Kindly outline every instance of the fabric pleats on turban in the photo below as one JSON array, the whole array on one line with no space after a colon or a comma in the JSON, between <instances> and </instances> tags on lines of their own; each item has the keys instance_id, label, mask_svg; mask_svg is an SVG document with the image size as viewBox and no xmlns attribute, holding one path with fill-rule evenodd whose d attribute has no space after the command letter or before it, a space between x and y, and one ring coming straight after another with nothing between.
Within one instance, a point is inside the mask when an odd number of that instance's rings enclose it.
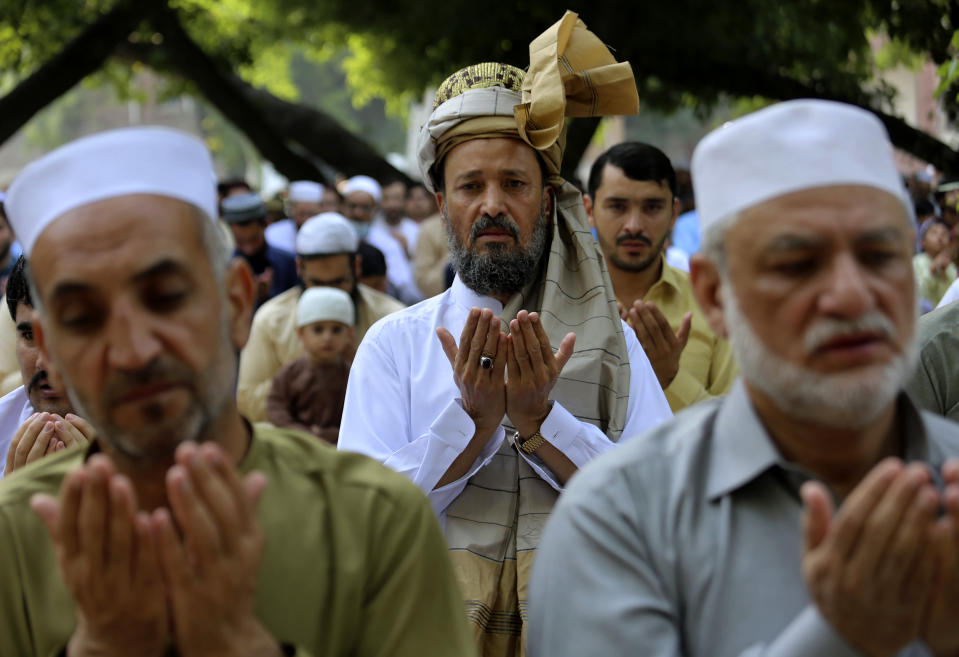
<instances>
[{"instance_id":1,"label":"fabric pleats on turban","mask_svg":"<svg viewBox=\"0 0 959 657\"><path fill-rule=\"evenodd\" d=\"M589 228L580 193L560 176L566 117L637 113L638 96L629 64L616 62L602 42L570 11L530 45L531 63L528 73L504 64L486 63L467 67L449 77L438 90L435 110L419 133L419 163L425 184L432 189L431 168L457 146L470 140L502 137L523 140L541 156L556 200L550 249L532 280L506 303L500 319L504 332L520 309L539 312L554 351L568 332L576 332L574 352L550 395L581 421L596 425L614 442L620 438L627 414L630 368L625 338L606 264ZM493 461L472 477L461 495L447 509L445 535L483 655L524 655L527 583L534 553L557 494L519 455L507 440Z\"/></svg>"}]
</instances>

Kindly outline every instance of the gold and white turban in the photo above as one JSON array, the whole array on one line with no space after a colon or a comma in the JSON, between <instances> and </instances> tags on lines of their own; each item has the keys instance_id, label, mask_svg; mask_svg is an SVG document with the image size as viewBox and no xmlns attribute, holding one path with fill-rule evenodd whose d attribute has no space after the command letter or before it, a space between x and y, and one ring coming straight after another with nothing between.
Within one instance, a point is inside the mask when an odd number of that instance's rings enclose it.
<instances>
[{"instance_id":1,"label":"gold and white turban","mask_svg":"<svg viewBox=\"0 0 959 657\"><path fill-rule=\"evenodd\" d=\"M434 192L431 168L458 144L474 139L503 137L520 138L536 150L544 162L551 184L561 185L560 172L565 140L565 118L636 114L638 110L638 96L632 70L628 63L617 63L603 42L588 29L575 13L567 11L563 17L530 44L530 64L528 72L506 64L490 63L475 64L454 73L439 87L431 116L418 135L418 161L424 184Z\"/></svg>"}]
</instances>

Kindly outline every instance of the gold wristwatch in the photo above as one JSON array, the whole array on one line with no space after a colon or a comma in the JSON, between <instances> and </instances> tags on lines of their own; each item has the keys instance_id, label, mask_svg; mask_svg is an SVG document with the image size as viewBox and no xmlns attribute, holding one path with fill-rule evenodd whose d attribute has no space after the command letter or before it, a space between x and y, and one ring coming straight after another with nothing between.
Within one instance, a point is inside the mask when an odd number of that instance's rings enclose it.
<instances>
[{"instance_id":1,"label":"gold wristwatch","mask_svg":"<svg viewBox=\"0 0 959 657\"><path fill-rule=\"evenodd\" d=\"M521 442L520 432L516 431L513 438L513 442L526 454L532 454L543 445L546 441L539 431L536 432L527 439Z\"/></svg>"}]
</instances>

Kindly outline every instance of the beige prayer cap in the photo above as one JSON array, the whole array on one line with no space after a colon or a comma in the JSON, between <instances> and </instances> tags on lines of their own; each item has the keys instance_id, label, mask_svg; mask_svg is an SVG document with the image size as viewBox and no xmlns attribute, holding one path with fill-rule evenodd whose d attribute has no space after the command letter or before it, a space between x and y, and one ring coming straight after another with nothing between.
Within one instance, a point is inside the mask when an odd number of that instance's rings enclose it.
<instances>
[{"instance_id":1,"label":"beige prayer cap","mask_svg":"<svg viewBox=\"0 0 959 657\"><path fill-rule=\"evenodd\" d=\"M418 135L418 162L424 183L431 191L435 191L431 168L456 146L471 139L505 137L522 139L538 152L546 167L551 183L561 185L560 169L565 140L565 118L638 113L638 95L629 63L617 63L606 47L573 12L567 11L563 17L530 44L530 65L527 73L507 64L487 63L472 65L451 75L439 88L431 116Z\"/></svg>"},{"instance_id":2,"label":"beige prayer cap","mask_svg":"<svg viewBox=\"0 0 959 657\"><path fill-rule=\"evenodd\" d=\"M726 124L704 137L693 152L691 171L700 223L703 230L748 208L786 194L807 189L839 185L864 185L888 192L899 199L910 217L914 209L893 160L893 148L883 125L875 115L858 107L833 101L803 99L778 103Z\"/></svg>"},{"instance_id":3,"label":"beige prayer cap","mask_svg":"<svg viewBox=\"0 0 959 657\"><path fill-rule=\"evenodd\" d=\"M190 203L212 219L217 217L215 175L209 151L199 139L180 131L164 127L134 127L103 132L70 142L28 165L14 181L9 190L5 206L12 227L29 258L37 239L46 227L65 213L80 206L114 197L135 194L156 194Z\"/></svg>"}]
</instances>

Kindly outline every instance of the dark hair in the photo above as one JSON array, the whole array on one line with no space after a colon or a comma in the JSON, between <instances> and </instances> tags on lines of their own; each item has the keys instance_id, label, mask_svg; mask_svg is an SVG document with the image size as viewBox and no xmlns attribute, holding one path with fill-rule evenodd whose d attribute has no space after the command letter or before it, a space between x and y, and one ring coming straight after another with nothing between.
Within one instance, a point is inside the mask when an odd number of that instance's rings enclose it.
<instances>
[{"instance_id":1,"label":"dark hair","mask_svg":"<svg viewBox=\"0 0 959 657\"><path fill-rule=\"evenodd\" d=\"M366 242L360 242L358 251L361 256L361 277L376 276L386 275L387 271L387 266L384 254L376 247Z\"/></svg>"},{"instance_id":2,"label":"dark hair","mask_svg":"<svg viewBox=\"0 0 959 657\"><path fill-rule=\"evenodd\" d=\"M220 197L226 196L233 188L242 188L252 193L252 188L248 182L241 178L229 178L219 181L217 184L217 192Z\"/></svg>"},{"instance_id":3,"label":"dark hair","mask_svg":"<svg viewBox=\"0 0 959 657\"><path fill-rule=\"evenodd\" d=\"M639 142L624 142L609 149L594 162L590 170L587 187L589 195L594 198L597 190L601 186L603 170L607 163L622 169L629 179L640 181L653 181L660 184L665 181L673 195L677 195L676 174L667 156L659 149L651 145Z\"/></svg>"},{"instance_id":4,"label":"dark hair","mask_svg":"<svg viewBox=\"0 0 959 657\"><path fill-rule=\"evenodd\" d=\"M27 266L25 257L22 254L15 263L7 280L6 287L6 302L12 319L16 323L16 313L18 305L22 303L28 306L33 307L28 278Z\"/></svg>"},{"instance_id":5,"label":"dark hair","mask_svg":"<svg viewBox=\"0 0 959 657\"><path fill-rule=\"evenodd\" d=\"M927 199L920 199L914 203L914 210L916 217L922 217L930 214L934 214L935 209L932 203Z\"/></svg>"}]
</instances>

